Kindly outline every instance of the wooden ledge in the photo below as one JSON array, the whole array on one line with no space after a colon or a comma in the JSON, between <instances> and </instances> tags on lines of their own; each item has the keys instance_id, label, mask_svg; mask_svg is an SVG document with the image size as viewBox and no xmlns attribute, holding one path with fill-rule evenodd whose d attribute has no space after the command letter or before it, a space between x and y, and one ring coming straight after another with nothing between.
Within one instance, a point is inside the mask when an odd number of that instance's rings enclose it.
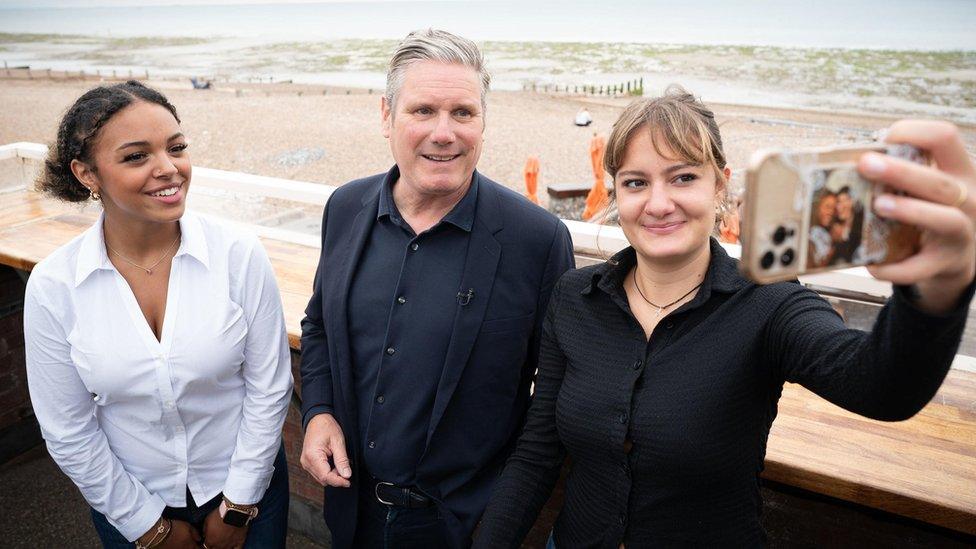
<instances>
[{"instance_id":1,"label":"wooden ledge","mask_svg":"<svg viewBox=\"0 0 976 549\"><path fill-rule=\"evenodd\" d=\"M976 373L953 369L949 374L936 396L919 414L903 422L879 422L845 411L796 384L786 384L779 405L779 413L770 433L763 478L976 536Z\"/></svg>"}]
</instances>

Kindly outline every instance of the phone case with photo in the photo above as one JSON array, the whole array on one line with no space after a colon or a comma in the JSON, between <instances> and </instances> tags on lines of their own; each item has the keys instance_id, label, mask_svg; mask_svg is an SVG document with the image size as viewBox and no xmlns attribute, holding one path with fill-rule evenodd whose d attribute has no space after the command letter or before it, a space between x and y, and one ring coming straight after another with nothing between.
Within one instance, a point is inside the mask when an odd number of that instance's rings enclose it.
<instances>
[{"instance_id":1,"label":"phone case with photo","mask_svg":"<svg viewBox=\"0 0 976 549\"><path fill-rule=\"evenodd\" d=\"M899 261L917 252L920 234L917 228L876 216L871 207L874 195L884 189L862 178L856 171L857 159L866 152L880 152L923 163L925 159L918 150L909 146L867 145L785 151L760 151L754 156L746 175L740 267L746 276L759 283L793 279L800 275L841 268Z\"/></svg>"}]
</instances>

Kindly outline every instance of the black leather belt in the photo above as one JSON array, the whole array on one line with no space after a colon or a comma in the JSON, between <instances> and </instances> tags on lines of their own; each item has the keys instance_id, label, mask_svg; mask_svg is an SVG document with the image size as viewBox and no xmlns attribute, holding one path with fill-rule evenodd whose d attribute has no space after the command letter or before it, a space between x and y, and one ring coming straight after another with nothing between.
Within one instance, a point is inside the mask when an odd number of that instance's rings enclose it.
<instances>
[{"instance_id":1,"label":"black leather belt","mask_svg":"<svg viewBox=\"0 0 976 549\"><path fill-rule=\"evenodd\" d=\"M433 500L429 497L412 488L398 486L388 482L376 481L373 492L378 502L386 505L410 508L426 508L433 505Z\"/></svg>"}]
</instances>

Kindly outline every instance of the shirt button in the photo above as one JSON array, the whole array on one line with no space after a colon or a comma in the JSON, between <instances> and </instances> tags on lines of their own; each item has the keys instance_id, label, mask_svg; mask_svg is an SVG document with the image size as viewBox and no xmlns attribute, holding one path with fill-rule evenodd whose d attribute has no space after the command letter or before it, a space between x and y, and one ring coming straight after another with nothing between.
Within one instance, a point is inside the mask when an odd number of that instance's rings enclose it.
<instances>
[{"instance_id":1,"label":"shirt button","mask_svg":"<svg viewBox=\"0 0 976 549\"><path fill-rule=\"evenodd\" d=\"M622 526L623 525L626 523L626 515L622 514L621 513L618 517L619 522Z\"/></svg>"},{"instance_id":2,"label":"shirt button","mask_svg":"<svg viewBox=\"0 0 976 549\"><path fill-rule=\"evenodd\" d=\"M174 402L172 401L166 401L165 403L166 407L171 408L175 407L174 406Z\"/></svg>"},{"instance_id":3,"label":"shirt button","mask_svg":"<svg viewBox=\"0 0 976 549\"><path fill-rule=\"evenodd\" d=\"M184 432L184 427L179 425L175 427L175 431L180 433Z\"/></svg>"},{"instance_id":4,"label":"shirt button","mask_svg":"<svg viewBox=\"0 0 976 549\"><path fill-rule=\"evenodd\" d=\"M628 420L628 417L626 413L621 413L618 419L621 424L626 424Z\"/></svg>"},{"instance_id":5,"label":"shirt button","mask_svg":"<svg viewBox=\"0 0 976 549\"><path fill-rule=\"evenodd\" d=\"M402 304L406 303L406 301L405 297L401 296L397 298L397 302L400 304Z\"/></svg>"},{"instance_id":6,"label":"shirt button","mask_svg":"<svg viewBox=\"0 0 976 549\"><path fill-rule=\"evenodd\" d=\"M643 363L641 359L640 361L639 359L634 362L633 367L634 370L638 370L642 367Z\"/></svg>"},{"instance_id":7,"label":"shirt button","mask_svg":"<svg viewBox=\"0 0 976 549\"><path fill-rule=\"evenodd\" d=\"M383 395L379 395L376 399L376 402L381 404L384 403L385 399Z\"/></svg>"},{"instance_id":8,"label":"shirt button","mask_svg":"<svg viewBox=\"0 0 976 549\"><path fill-rule=\"evenodd\" d=\"M375 443L374 441L370 441L368 442L368 446L370 449L374 449L375 447Z\"/></svg>"},{"instance_id":9,"label":"shirt button","mask_svg":"<svg viewBox=\"0 0 976 549\"><path fill-rule=\"evenodd\" d=\"M411 250L413 251L417 251L419 247L419 244L417 243L412 243L410 246Z\"/></svg>"},{"instance_id":10,"label":"shirt button","mask_svg":"<svg viewBox=\"0 0 976 549\"><path fill-rule=\"evenodd\" d=\"M674 326L673 322L668 322L666 325L666 329L672 329Z\"/></svg>"},{"instance_id":11,"label":"shirt button","mask_svg":"<svg viewBox=\"0 0 976 549\"><path fill-rule=\"evenodd\" d=\"M394 355L396 351L395 348L391 347L389 347L386 349L386 353L389 355Z\"/></svg>"},{"instance_id":12,"label":"shirt button","mask_svg":"<svg viewBox=\"0 0 976 549\"><path fill-rule=\"evenodd\" d=\"M101 396L96 394L97 395L93 395L93 400L94 402L98 402L101 400Z\"/></svg>"}]
</instances>

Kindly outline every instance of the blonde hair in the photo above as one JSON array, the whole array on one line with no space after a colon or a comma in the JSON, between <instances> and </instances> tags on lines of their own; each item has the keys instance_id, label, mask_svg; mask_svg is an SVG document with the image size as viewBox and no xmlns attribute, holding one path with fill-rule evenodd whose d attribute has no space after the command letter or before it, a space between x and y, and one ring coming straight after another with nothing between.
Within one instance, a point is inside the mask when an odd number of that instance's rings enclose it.
<instances>
[{"instance_id":1,"label":"blonde hair","mask_svg":"<svg viewBox=\"0 0 976 549\"><path fill-rule=\"evenodd\" d=\"M698 165L710 165L716 173L717 180L724 188L729 184L724 174L726 162L719 130L713 112L698 99L679 85L670 85L662 96L637 100L626 108L614 124L608 140L604 160L604 168L614 179L624 159L627 146L635 133L643 128L651 132L654 150L663 157L662 145L666 146L681 160Z\"/></svg>"},{"instance_id":2,"label":"blonde hair","mask_svg":"<svg viewBox=\"0 0 976 549\"><path fill-rule=\"evenodd\" d=\"M624 160L627 146L635 133L643 129L650 131L655 152L666 157L661 145L666 145L680 160L697 165L710 165L716 176L716 183L723 193L718 200L714 232L716 232L720 220L735 209L729 190L729 181L724 172L727 164L720 133L713 112L698 99L679 85L671 84L660 97L639 99L628 105L615 122L608 139L603 164L604 168L614 180L618 171ZM612 209L616 200L616 185L614 185L606 213ZM613 260L600 250L607 262ZM599 233L597 243L599 249Z\"/></svg>"}]
</instances>

